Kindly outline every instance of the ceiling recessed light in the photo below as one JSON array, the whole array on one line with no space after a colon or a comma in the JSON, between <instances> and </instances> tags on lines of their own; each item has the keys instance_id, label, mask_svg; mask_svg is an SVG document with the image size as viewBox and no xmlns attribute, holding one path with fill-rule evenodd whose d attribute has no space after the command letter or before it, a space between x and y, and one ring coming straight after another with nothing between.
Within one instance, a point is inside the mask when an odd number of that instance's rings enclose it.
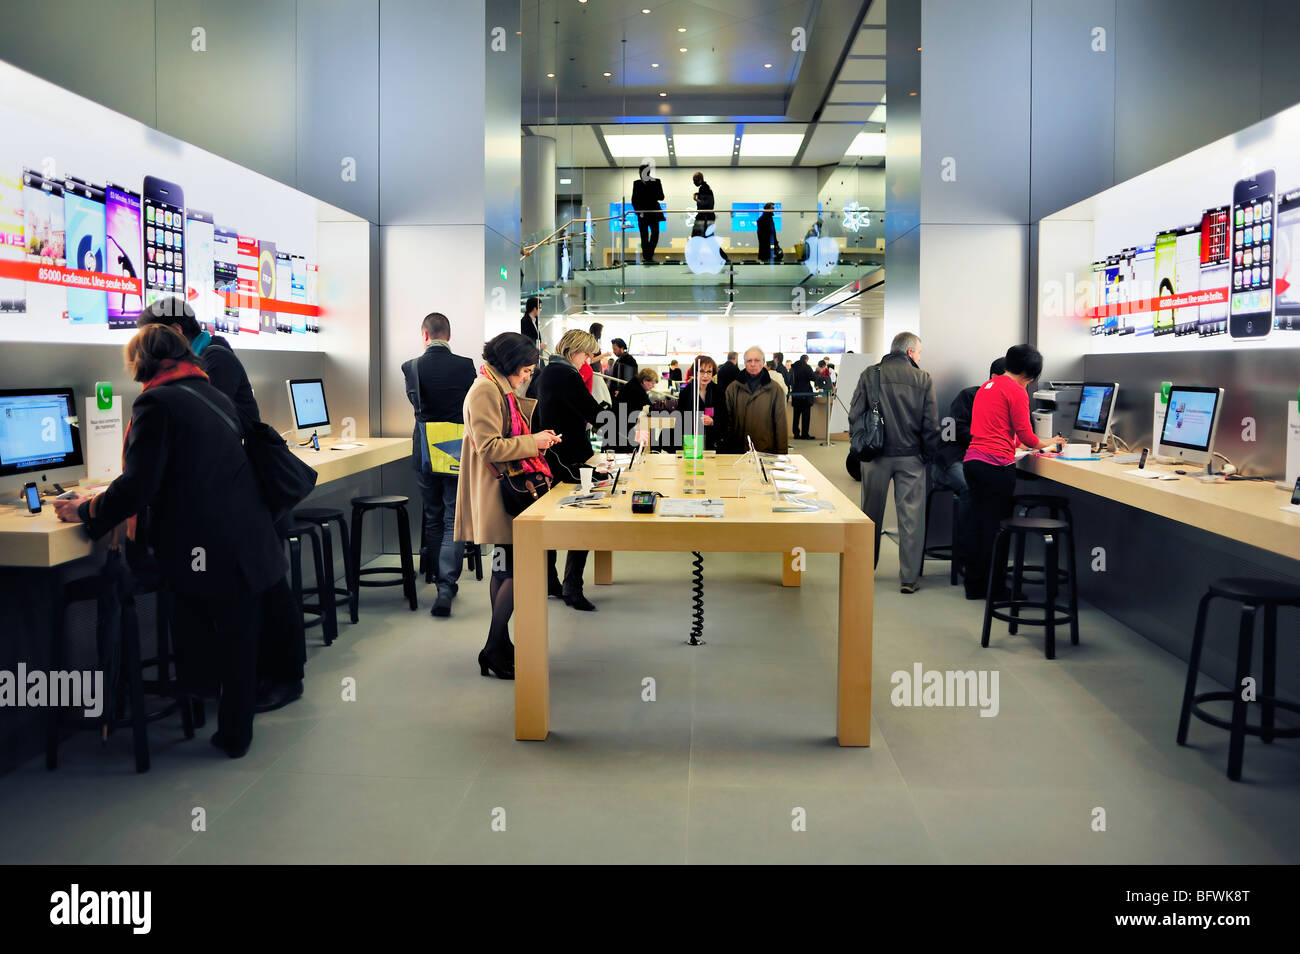
<instances>
[{"instance_id":1,"label":"ceiling recessed light","mask_svg":"<svg viewBox=\"0 0 1300 954\"><path fill-rule=\"evenodd\" d=\"M555 78L556 73L550 72L546 73L547 78Z\"/></svg>"},{"instance_id":2,"label":"ceiling recessed light","mask_svg":"<svg viewBox=\"0 0 1300 954\"><path fill-rule=\"evenodd\" d=\"M653 68L659 68L660 63L652 63L651 66Z\"/></svg>"},{"instance_id":3,"label":"ceiling recessed light","mask_svg":"<svg viewBox=\"0 0 1300 954\"><path fill-rule=\"evenodd\" d=\"M611 77L613 73L609 72L603 72L603 76L607 78Z\"/></svg>"},{"instance_id":4,"label":"ceiling recessed light","mask_svg":"<svg viewBox=\"0 0 1300 954\"><path fill-rule=\"evenodd\" d=\"M667 97L668 93L664 91L661 91L657 94L661 97Z\"/></svg>"},{"instance_id":5,"label":"ceiling recessed light","mask_svg":"<svg viewBox=\"0 0 1300 954\"><path fill-rule=\"evenodd\" d=\"M679 48L679 53L684 53L688 52L688 48L682 47L683 48Z\"/></svg>"},{"instance_id":6,"label":"ceiling recessed light","mask_svg":"<svg viewBox=\"0 0 1300 954\"><path fill-rule=\"evenodd\" d=\"M678 27L676 32L683 33L687 32L686 28L684 27Z\"/></svg>"},{"instance_id":7,"label":"ceiling recessed light","mask_svg":"<svg viewBox=\"0 0 1300 954\"><path fill-rule=\"evenodd\" d=\"M915 96L918 94L914 91L908 93L909 96Z\"/></svg>"},{"instance_id":8,"label":"ceiling recessed light","mask_svg":"<svg viewBox=\"0 0 1300 954\"><path fill-rule=\"evenodd\" d=\"M764 66L765 69L770 69L774 66L773 65L772 63L765 63Z\"/></svg>"},{"instance_id":9,"label":"ceiling recessed light","mask_svg":"<svg viewBox=\"0 0 1300 954\"><path fill-rule=\"evenodd\" d=\"M647 15L651 13L651 9L649 8L642 8L641 13Z\"/></svg>"},{"instance_id":10,"label":"ceiling recessed light","mask_svg":"<svg viewBox=\"0 0 1300 954\"><path fill-rule=\"evenodd\" d=\"M560 178L559 183L562 185L568 185L572 184L572 178Z\"/></svg>"},{"instance_id":11,"label":"ceiling recessed light","mask_svg":"<svg viewBox=\"0 0 1300 954\"><path fill-rule=\"evenodd\" d=\"M679 157L719 158L731 155L734 137L730 134L678 134L674 136L675 151Z\"/></svg>"},{"instance_id":12,"label":"ceiling recessed light","mask_svg":"<svg viewBox=\"0 0 1300 954\"><path fill-rule=\"evenodd\" d=\"M803 134L762 134L746 133L741 143L741 156L746 157L792 157L796 155L804 138Z\"/></svg>"},{"instance_id":13,"label":"ceiling recessed light","mask_svg":"<svg viewBox=\"0 0 1300 954\"><path fill-rule=\"evenodd\" d=\"M916 48L917 52L921 52L923 47L919 46Z\"/></svg>"},{"instance_id":14,"label":"ceiling recessed light","mask_svg":"<svg viewBox=\"0 0 1300 954\"><path fill-rule=\"evenodd\" d=\"M612 133L603 135L611 155L617 158L656 156L668 156L666 137L662 134L619 134Z\"/></svg>"}]
</instances>

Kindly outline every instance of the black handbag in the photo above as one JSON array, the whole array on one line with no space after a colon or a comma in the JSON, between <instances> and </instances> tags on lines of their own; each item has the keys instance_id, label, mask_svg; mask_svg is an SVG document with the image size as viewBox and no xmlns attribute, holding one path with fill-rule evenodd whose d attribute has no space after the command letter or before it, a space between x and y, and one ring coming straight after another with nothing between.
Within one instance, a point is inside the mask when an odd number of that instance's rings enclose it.
<instances>
[{"instance_id":1,"label":"black handbag","mask_svg":"<svg viewBox=\"0 0 1300 954\"><path fill-rule=\"evenodd\" d=\"M187 387L186 391L201 401L218 414L241 439L273 521L278 522L311 493L318 479L317 472L293 454L284 440L273 428L261 421L251 424L246 432L220 407L198 391Z\"/></svg>"},{"instance_id":2,"label":"black handbag","mask_svg":"<svg viewBox=\"0 0 1300 954\"><path fill-rule=\"evenodd\" d=\"M545 473L522 471L516 474L504 473L491 462L486 462L492 469L497 479L504 507L509 516L516 517L549 491L551 484L550 478Z\"/></svg>"},{"instance_id":3,"label":"black handbag","mask_svg":"<svg viewBox=\"0 0 1300 954\"><path fill-rule=\"evenodd\" d=\"M875 459L883 450L885 442L885 423L880 404L880 366L876 365L868 370L866 382L866 410L862 417L852 426L851 447L860 462L868 462ZM873 371L875 388L872 387L873 379Z\"/></svg>"}]
</instances>

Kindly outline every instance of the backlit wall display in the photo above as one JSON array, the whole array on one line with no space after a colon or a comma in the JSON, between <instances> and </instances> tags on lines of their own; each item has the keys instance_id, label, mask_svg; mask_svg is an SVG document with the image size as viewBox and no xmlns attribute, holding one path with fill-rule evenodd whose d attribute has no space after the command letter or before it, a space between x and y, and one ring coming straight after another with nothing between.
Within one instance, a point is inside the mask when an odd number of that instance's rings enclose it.
<instances>
[{"instance_id":1,"label":"backlit wall display","mask_svg":"<svg viewBox=\"0 0 1300 954\"><path fill-rule=\"evenodd\" d=\"M1073 223L1091 222L1091 261L1069 276L1041 275L1040 316L1081 319L1090 335L1092 353L1300 347L1300 163L1300 107L1293 107L1244 130L1172 161L1047 218L1044 223L1063 223L1052 235L1066 234ZM1052 249L1045 258L1053 262L1074 258ZM1053 299L1052 281L1067 292Z\"/></svg>"},{"instance_id":2,"label":"backlit wall display","mask_svg":"<svg viewBox=\"0 0 1300 954\"><path fill-rule=\"evenodd\" d=\"M316 350L320 320L317 300L317 200L154 130L0 62L0 276L0 340L123 345L136 330L136 317L145 303L164 296L184 297L208 331L241 337L240 346L288 350Z\"/></svg>"},{"instance_id":3,"label":"backlit wall display","mask_svg":"<svg viewBox=\"0 0 1300 954\"><path fill-rule=\"evenodd\" d=\"M630 203L609 202L610 232L626 232L639 233L639 227L638 218ZM659 223L661 236L666 232L668 224L667 220ZM659 202L660 209L667 209L666 202Z\"/></svg>"},{"instance_id":4,"label":"backlit wall display","mask_svg":"<svg viewBox=\"0 0 1300 954\"><path fill-rule=\"evenodd\" d=\"M756 233L758 219L764 211L763 207L765 203L741 202L734 202L730 204L733 211L731 218L731 234L748 233ZM774 203L773 217L775 230L779 234L781 227L781 203Z\"/></svg>"}]
</instances>

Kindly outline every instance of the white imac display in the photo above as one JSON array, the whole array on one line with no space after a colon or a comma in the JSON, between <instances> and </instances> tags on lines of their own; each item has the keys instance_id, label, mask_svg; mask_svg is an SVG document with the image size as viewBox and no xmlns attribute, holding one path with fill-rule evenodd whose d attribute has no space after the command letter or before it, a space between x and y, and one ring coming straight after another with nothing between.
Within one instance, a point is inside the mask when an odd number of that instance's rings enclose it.
<instances>
[{"instance_id":1,"label":"white imac display","mask_svg":"<svg viewBox=\"0 0 1300 954\"><path fill-rule=\"evenodd\" d=\"M287 381L287 389L297 437L301 440L309 440L313 435L326 436L330 434L330 421L324 391L322 378L292 379Z\"/></svg>"},{"instance_id":2,"label":"white imac display","mask_svg":"<svg viewBox=\"0 0 1300 954\"><path fill-rule=\"evenodd\" d=\"M1224 388L1176 386L1171 389L1163 427L1156 450L1156 456L1197 464L1210 465L1213 456L1214 442L1223 402Z\"/></svg>"},{"instance_id":3,"label":"white imac display","mask_svg":"<svg viewBox=\"0 0 1300 954\"><path fill-rule=\"evenodd\" d=\"M1103 445L1109 442L1112 420L1112 413L1117 401L1118 385L1114 382L1106 383L1086 382L1082 385L1080 402L1070 437L1072 441L1085 442L1096 445Z\"/></svg>"}]
</instances>

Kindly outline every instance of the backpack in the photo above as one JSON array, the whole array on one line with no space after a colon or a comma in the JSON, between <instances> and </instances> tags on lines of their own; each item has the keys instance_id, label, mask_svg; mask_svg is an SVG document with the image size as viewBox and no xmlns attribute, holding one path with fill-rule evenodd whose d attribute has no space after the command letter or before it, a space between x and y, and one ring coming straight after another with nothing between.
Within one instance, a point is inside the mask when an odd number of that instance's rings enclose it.
<instances>
[{"instance_id":1,"label":"backpack","mask_svg":"<svg viewBox=\"0 0 1300 954\"><path fill-rule=\"evenodd\" d=\"M880 366L876 365L868 369L866 380L866 405L865 413L851 424L851 448L859 461L866 462L873 460L882 453L885 443L885 424L881 407L880 382Z\"/></svg>"}]
</instances>

